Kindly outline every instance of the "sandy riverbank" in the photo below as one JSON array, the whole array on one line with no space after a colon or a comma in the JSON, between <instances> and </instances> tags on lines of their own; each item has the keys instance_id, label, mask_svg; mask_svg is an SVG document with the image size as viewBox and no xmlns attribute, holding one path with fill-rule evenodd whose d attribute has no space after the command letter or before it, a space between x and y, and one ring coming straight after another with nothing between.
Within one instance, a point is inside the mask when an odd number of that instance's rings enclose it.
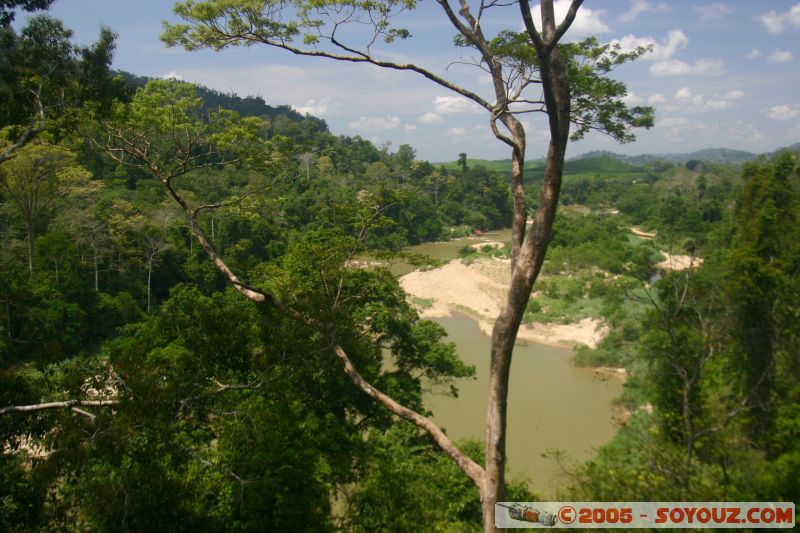
<instances>
[{"instance_id":1,"label":"sandy riverbank","mask_svg":"<svg viewBox=\"0 0 800 533\"><path fill-rule=\"evenodd\" d=\"M430 318L452 316L453 312L462 312L470 315L478 321L480 328L485 334L490 335L493 323L500 311L510 280L509 260L497 259L481 259L468 265L459 260L454 260L439 268L426 271L415 271L400 278L401 286L410 296L433 301L430 306L419 310L422 318ZM579 343L595 348L608 331L598 320L587 318L576 323L568 324L535 323L521 326L518 336L519 340L558 346L569 346Z\"/></svg>"},{"instance_id":2,"label":"sandy riverbank","mask_svg":"<svg viewBox=\"0 0 800 533\"><path fill-rule=\"evenodd\" d=\"M667 259L656 264L656 268L663 270L681 271L691 268L699 268L703 263L702 258L685 255L674 255L663 251L661 252Z\"/></svg>"}]
</instances>

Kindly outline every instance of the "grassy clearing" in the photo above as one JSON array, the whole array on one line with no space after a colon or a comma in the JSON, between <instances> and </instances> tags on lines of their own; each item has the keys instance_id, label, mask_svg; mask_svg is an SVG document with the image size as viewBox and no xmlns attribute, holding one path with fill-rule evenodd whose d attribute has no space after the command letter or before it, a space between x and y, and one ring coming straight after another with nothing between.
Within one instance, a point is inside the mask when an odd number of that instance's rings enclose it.
<instances>
[{"instance_id":1,"label":"grassy clearing","mask_svg":"<svg viewBox=\"0 0 800 533\"><path fill-rule=\"evenodd\" d=\"M424 298L413 296L411 298L412 303L422 309L430 309L433 305L435 300L432 298Z\"/></svg>"}]
</instances>

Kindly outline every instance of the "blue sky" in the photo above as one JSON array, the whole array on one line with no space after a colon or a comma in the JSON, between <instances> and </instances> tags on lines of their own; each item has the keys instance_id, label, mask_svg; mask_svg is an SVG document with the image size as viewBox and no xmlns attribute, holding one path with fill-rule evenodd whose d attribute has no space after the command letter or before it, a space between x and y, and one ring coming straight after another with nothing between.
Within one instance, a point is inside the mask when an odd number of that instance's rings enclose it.
<instances>
[{"instance_id":1,"label":"blue sky","mask_svg":"<svg viewBox=\"0 0 800 533\"><path fill-rule=\"evenodd\" d=\"M599 149L635 154L691 151L708 147L724 147L763 152L800 141L800 3L796 0L735 1L619 0L612 1L586 0L567 38L595 35L603 42L616 41L625 46L654 44L654 53L613 73L628 85L630 103L648 103L657 109L656 128L640 134L636 143L620 146L601 134L593 134L569 147L568 156ZM405 142L416 148L419 158L435 161L454 160L461 151L478 158L509 158L508 148L491 136L486 113L457 98L454 94L412 73L387 71L376 67L300 57L263 46L227 50L191 52L166 48L159 39L162 21L174 19L171 0L56 0L50 12L75 31L78 42L92 42L101 23L111 27L120 37L113 67L144 76L171 76L242 95L260 95L270 104L287 104L325 119L335 134L360 135L379 144L390 141L392 150ZM458 65L443 70L462 53L451 45L454 32L435 1L422 0L418 9L405 15L402 24L413 32L411 40L379 47L378 53L397 61L412 61L446 74L448 78L486 95L489 88L480 70ZM527 116L528 158L539 158L546 152L546 116ZM516 6L499 10L484 22L487 30L522 29ZM567 0L557 0L557 12L566 10ZM16 27L27 17L20 16Z\"/></svg>"}]
</instances>

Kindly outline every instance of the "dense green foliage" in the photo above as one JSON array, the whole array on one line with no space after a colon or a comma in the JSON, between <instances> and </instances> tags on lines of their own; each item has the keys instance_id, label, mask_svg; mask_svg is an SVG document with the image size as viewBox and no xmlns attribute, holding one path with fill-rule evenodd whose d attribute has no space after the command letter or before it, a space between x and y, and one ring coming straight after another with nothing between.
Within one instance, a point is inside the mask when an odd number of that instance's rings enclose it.
<instances>
[{"instance_id":1,"label":"dense green foliage","mask_svg":"<svg viewBox=\"0 0 800 533\"><path fill-rule=\"evenodd\" d=\"M735 203L709 239L703 266L694 272L670 274L653 286L651 307L642 317L639 333L630 340L636 354L627 360L631 372L623 402L630 415L616 438L579 472L573 495L592 500L610 499L739 501L758 500L796 501L800 495L798 480L798 404L797 377L800 331L797 319L800 286L797 212L800 207L800 185L796 156L786 152L769 162L747 163L742 170L743 186L735 196Z\"/></svg>"},{"instance_id":2,"label":"dense green foliage","mask_svg":"<svg viewBox=\"0 0 800 533\"><path fill-rule=\"evenodd\" d=\"M19 34L0 28L0 150L15 144L35 119L39 102L56 102L43 130L0 163L0 407L79 399L112 403L0 414L0 531L331 531L470 531L480 527L480 503L472 482L421 431L397 421L349 382L331 348L338 342L368 381L409 407L425 412L423 393L430 386L452 391L453 380L472 376L438 325L420 319L387 269L353 269L355 258L397 251L408 245L509 225L512 206L504 163L471 161L464 152L454 164L438 167L417 159L413 147L379 148L362 138L333 135L322 120L253 97L241 98L173 81L109 75L113 35L105 29L94 47L77 48L61 22L38 16ZM569 497L578 500L799 500L800 496L800 310L800 187L796 155L784 152L741 167L693 159L683 163L623 160L605 156L570 161L566 167L560 208L542 278L526 310L525 321L564 322L597 317L611 330L597 349L578 349L578 364L626 367L625 421L614 440L573 473ZM243 299L219 273L191 230L191 223L159 180L164 178L197 212L197 224L220 257L250 286L268 291L289 304L300 318ZM673 273L656 271L662 251L702 256L703 267ZM138 159L101 143L112 128L137 132L130 141L148 149ZM596 98L598 79L578 71L580 94ZM528 164L529 191L536 191L544 167L537 161ZM0 2L0 26L10 7L39 8L48 2ZM509 500L533 500L524 484L510 485ZM507 250L467 248L464 257L507 255ZM480 463L481 446L463 442L462 449ZM656 234L652 240L631 234L632 225ZM598 43L574 44L576 56ZM625 86L606 87L619 97Z\"/></svg>"},{"instance_id":3,"label":"dense green foliage","mask_svg":"<svg viewBox=\"0 0 800 533\"><path fill-rule=\"evenodd\" d=\"M27 144L0 164L2 237L0 299L0 385L2 406L77 399L114 401L114 405L0 415L2 437L0 527L5 530L329 530L345 523L353 530L369 530L378 518L332 512L330 495L351 485L368 487L379 442L393 425L392 417L350 383L330 349L334 337L370 382L412 408L422 411L422 386L444 386L474 372L458 360L441 327L419 319L388 270L364 271L348 267L357 255L446 237L456 231L504 226L510 218L510 190L500 174L477 168L455 174L418 160L409 145L391 153L359 138L336 137L318 119L273 111L258 101L245 101L170 81L151 81L136 90L118 91L124 99L112 107L88 105L40 136L54 144ZM310 334L307 326L268 308L259 308L228 288L190 231L188 221L155 177L173 175L175 188L194 205L221 204L202 211L198 222L220 256L248 282L270 290L325 327ZM103 158L103 136L82 111L88 110L107 127L123 122L148 135L148 160ZM174 139L192 139L199 123L214 151L189 148L199 167L189 173L175 154ZM436 455L428 437L408 435L418 443L407 455L409 462ZM453 464L439 456L428 472L454 480ZM476 493L459 479L463 506L480 509ZM4 144L15 142L14 120L4 116ZM76 129L96 142L84 145L69 134ZM426 506L429 502L411 490L409 505ZM244 114L214 106L227 101ZM465 524L477 520L474 512L465 516ZM171 135L158 138L166 123Z\"/></svg>"}]
</instances>

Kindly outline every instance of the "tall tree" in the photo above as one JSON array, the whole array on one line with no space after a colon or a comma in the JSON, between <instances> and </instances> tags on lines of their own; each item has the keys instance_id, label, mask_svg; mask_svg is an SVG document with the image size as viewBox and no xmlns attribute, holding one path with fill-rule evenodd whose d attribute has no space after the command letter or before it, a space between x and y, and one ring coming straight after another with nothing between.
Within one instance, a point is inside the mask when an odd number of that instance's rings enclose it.
<instances>
[{"instance_id":1,"label":"tall tree","mask_svg":"<svg viewBox=\"0 0 800 533\"><path fill-rule=\"evenodd\" d=\"M579 138L591 130L600 130L623 142L632 140L631 127L653 125L652 109L643 107L628 108L621 99L626 95L625 85L605 77L612 69L645 53L644 47L625 54L617 47L599 45L595 39L564 45L558 44L574 20L582 0L573 0L564 21L557 23L552 0L541 1L541 32L535 27L528 0L511 3L459 0L456 6L449 0L437 0L446 18L457 32L456 43L475 52L474 65L491 75L494 101L479 96L480 90L464 87L429 69L413 63L400 63L377 55L373 44L380 39L387 43L410 36L409 30L394 25L394 16L417 5L413 0L353 3L341 1L322 2L276 3L268 0L193 0L176 3L175 12L186 24L166 24L163 39L169 44L182 46L189 50L263 44L301 55L358 63L366 63L389 69L414 72L474 102L490 114L489 124L495 136L512 149L512 188L514 203L511 264L512 278L505 305L495 323L492 338L489 402L486 423L486 470L479 467L448 442L436 439L473 480L481 493L485 531L494 531L494 506L504 495L506 404L512 351L524 309L544 260L557 205L571 123L577 126L571 137ZM542 112L548 115L550 138L543 188L531 231L526 231L528 208L524 191L525 129L518 117L519 113ZM484 21L490 11L507 7L517 3L527 32L504 31L491 38L484 33ZM364 43L348 42L344 25L357 24L370 29ZM371 396L375 390L355 380ZM422 426L419 417L403 416ZM433 435L440 429L426 427ZM391 408L392 402L378 398ZM527 94L537 87L533 97Z\"/></svg>"},{"instance_id":2,"label":"tall tree","mask_svg":"<svg viewBox=\"0 0 800 533\"><path fill-rule=\"evenodd\" d=\"M14 203L22 216L26 229L29 271L33 275L34 261L34 249L38 224L42 222L55 200L74 193L87 193L96 187L89 179L90 175L88 171L75 163L75 155L62 148L37 145L29 145L18 152L15 156L0 167L0 188Z\"/></svg>"},{"instance_id":3,"label":"tall tree","mask_svg":"<svg viewBox=\"0 0 800 533\"><path fill-rule=\"evenodd\" d=\"M462 152L463 153L459 153L458 159L457 163L461 169L462 173L466 173L468 166L467 158L467 154Z\"/></svg>"},{"instance_id":4,"label":"tall tree","mask_svg":"<svg viewBox=\"0 0 800 533\"><path fill-rule=\"evenodd\" d=\"M8 27L15 18L15 9L19 8L27 12L30 12L47 9L54 0L0 0L0 27Z\"/></svg>"},{"instance_id":5,"label":"tall tree","mask_svg":"<svg viewBox=\"0 0 800 533\"><path fill-rule=\"evenodd\" d=\"M12 157L15 152L49 129L55 139L65 135L73 128L80 106L90 101L100 108L107 110L111 100L123 92L121 83L111 78L109 69L115 45L115 34L106 28L102 28L97 42L89 47L76 46L71 41L74 34L59 21L44 14L32 18L18 36L11 28L0 26L0 131L0 164ZM46 6L49 2L33 0L24 4ZM4 11L0 3L0 18Z\"/></svg>"},{"instance_id":6,"label":"tall tree","mask_svg":"<svg viewBox=\"0 0 800 533\"><path fill-rule=\"evenodd\" d=\"M731 336L740 355L740 365L746 388L755 390L753 436L759 439L770 425L774 410L774 391L779 353L791 352L792 306L786 306L784 296L792 293L800 264L798 209L800 202L795 156L785 151L770 165L749 162L742 170L746 182L736 201L731 249L726 258L728 281L725 291L731 320Z\"/></svg>"}]
</instances>

